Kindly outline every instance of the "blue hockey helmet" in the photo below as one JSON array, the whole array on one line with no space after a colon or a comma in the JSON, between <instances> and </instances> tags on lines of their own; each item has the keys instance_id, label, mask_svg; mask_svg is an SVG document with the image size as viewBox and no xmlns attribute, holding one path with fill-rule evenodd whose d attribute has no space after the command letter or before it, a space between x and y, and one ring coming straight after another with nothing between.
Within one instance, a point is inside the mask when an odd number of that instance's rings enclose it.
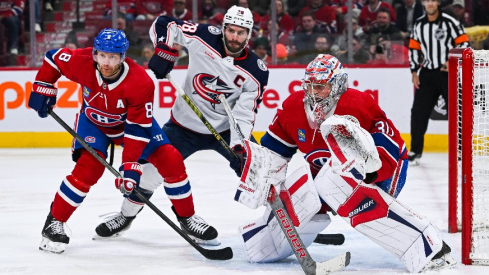
<instances>
[{"instance_id":1,"label":"blue hockey helmet","mask_svg":"<svg viewBox=\"0 0 489 275\"><path fill-rule=\"evenodd\" d=\"M129 46L129 42L124 32L120 30L105 28L98 34L94 41L93 52L95 56L97 50L98 51L112 53L117 53L121 54L121 60L123 61Z\"/></svg>"}]
</instances>

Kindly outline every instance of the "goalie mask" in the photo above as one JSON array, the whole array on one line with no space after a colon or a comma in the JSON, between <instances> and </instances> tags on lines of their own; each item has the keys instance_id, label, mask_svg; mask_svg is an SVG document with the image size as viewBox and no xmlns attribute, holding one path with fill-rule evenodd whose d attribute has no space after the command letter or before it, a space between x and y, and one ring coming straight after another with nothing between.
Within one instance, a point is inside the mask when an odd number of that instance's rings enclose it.
<instances>
[{"instance_id":1,"label":"goalie mask","mask_svg":"<svg viewBox=\"0 0 489 275\"><path fill-rule=\"evenodd\" d=\"M305 72L302 84L302 87L305 93L304 102L304 106L309 125L313 129L319 129L320 125L326 119L326 115L331 111L341 96L347 90L348 77L339 60L335 57L331 55L326 55L320 54L312 61L308 65Z\"/></svg>"}]
</instances>

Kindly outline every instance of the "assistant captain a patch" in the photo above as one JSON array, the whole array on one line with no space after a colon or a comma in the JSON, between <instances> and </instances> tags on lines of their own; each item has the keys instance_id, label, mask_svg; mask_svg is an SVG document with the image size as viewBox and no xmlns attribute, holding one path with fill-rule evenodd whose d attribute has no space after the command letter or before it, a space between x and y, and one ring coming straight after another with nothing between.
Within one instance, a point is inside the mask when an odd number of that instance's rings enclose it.
<instances>
[{"instance_id":1,"label":"assistant captain a patch","mask_svg":"<svg viewBox=\"0 0 489 275\"><path fill-rule=\"evenodd\" d=\"M304 142L306 141L306 137L305 130L301 129L298 129L298 139L300 142Z\"/></svg>"}]
</instances>

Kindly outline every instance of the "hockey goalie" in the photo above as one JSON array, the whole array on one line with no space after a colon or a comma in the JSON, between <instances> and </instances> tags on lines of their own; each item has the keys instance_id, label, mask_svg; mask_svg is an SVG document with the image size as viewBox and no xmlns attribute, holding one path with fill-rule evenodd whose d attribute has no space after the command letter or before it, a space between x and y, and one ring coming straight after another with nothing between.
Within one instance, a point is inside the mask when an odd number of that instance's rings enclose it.
<instances>
[{"instance_id":1,"label":"hockey goalie","mask_svg":"<svg viewBox=\"0 0 489 275\"><path fill-rule=\"evenodd\" d=\"M332 210L355 229L398 257L410 272L414 273L451 267L456 264L450 254L451 249L442 239L439 229L419 213L405 205L401 204L396 198L404 186L407 170L407 150L398 131L370 95L347 87L348 79L338 59L330 55L320 55L307 66L303 80L303 91L294 93L285 100L259 145L245 141L247 157L236 195L235 200L253 209L267 204L267 195L272 187L278 192L305 245L310 246L317 234L330 225L328 210ZM244 249L251 262L267 262L280 260L289 256L293 253L277 221L268 208L262 217L239 228ZM303 154L309 165L285 177L288 163L298 148Z\"/></svg>"}]
</instances>

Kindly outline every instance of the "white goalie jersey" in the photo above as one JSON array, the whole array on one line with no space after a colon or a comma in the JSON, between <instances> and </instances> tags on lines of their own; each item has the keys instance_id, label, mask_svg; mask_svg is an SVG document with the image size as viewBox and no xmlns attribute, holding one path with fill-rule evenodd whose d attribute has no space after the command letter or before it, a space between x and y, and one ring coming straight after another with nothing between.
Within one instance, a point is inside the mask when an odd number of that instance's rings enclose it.
<instances>
[{"instance_id":1,"label":"white goalie jersey","mask_svg":"<svg viewBox=\"0 0 489 275\"><path fill-rule=\"evenodd\" d=\"M230 130L228 117L218 97L223 93L229 103L245 137L250 137L259 104L268 80L269 72L264 62L252 52L245 48L239 58L228 57L225 52L222 31L217 27L206 24L195 24L165 16L160 16L154 22L149 33L153 44L164 43L170 46L176 43L186 47L189 52L189 61L188 72L183 87L186 94L190 97L213 127L219 132ZM181 126L203 134L209 134L210 132L181 97L178 97L172 109L172 120ZM240 143L238 136L231 127L231 147Z\"/></svg>"}]
</instances>

